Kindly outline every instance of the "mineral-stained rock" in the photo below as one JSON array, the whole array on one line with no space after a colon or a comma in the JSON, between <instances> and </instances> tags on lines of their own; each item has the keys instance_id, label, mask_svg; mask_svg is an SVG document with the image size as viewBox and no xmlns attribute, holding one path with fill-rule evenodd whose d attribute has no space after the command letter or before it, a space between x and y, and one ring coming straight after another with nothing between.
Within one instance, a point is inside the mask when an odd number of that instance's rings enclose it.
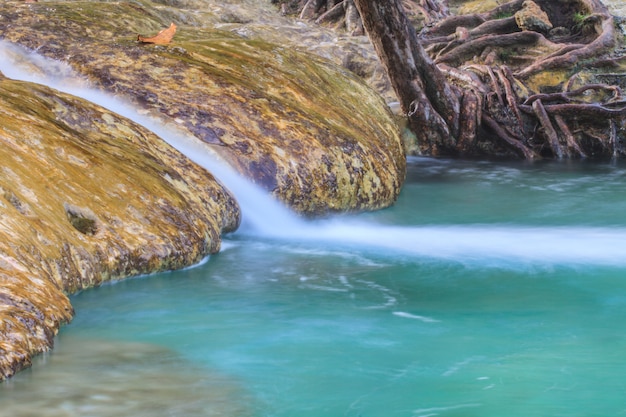
<instances>
[{"instance_id":1,"label":"mineral-stained rock","mask_svg":"<svg viewBox=\"0 0 626 417\"><path fill-rule=\"evenodd\" d=\"M487 12L499 6L502 2L498 0L468 0L464 1L458 1L454 3L460 3L457 13L461 14L482 13Z\"/></svg>"},{"instance_id":2,"label":"mineral-stained rock","mask_svg":"<svg viewBox=\"0 0 626 417\"><path fill-rule=\"evenodd\" d=\"M296 210L308 214L373 209L389 206L395 201L404 178L405 158L397 125L382 99L353 75L332 64L277 45L218 31L189 26L175 20L179 30L170 45L141 45L136 42L137 34L155 33L170 25L173 16L185 21L190 14L164 6L157 8L148 0L129 2L46 2L27 5L8 1L0 5L0 36L54 58L66 60L77 70L108 90L129 99L163 117L174 120L227 160L239 171Z\"/></svg>"},{"instance_id":3,"label":"mineral-stained rock","mask_svg":"<svg viewBox=\"0 0 626 417\"><path fill-rule=\"evenodd\" d=\"M547 33L554 27L550 21L548 16L536 3L531 0L526 0L523 4L522 9L515 13L515 19L519 28L523 30L534 31L542 33Z\"/></svg>"},{"instance_id":4,"label":"mineral-stained rock","mask_svg":"<svg viewBox=\"0 0 626 417\"><path fill-rule=\"evenodd\" d=\"M350 73L328 62L269 43L202 27L206 11L185 9L205 2L95 1L0 1L0 37L68 63L94 85L134 102L153 115L175 123L231 163L234 167L298 211L308 214L381 208L394 203L404 179L405 159L397 126L383 99ZM0 282L0 380L29 364L31 355L49 348L60 323L71 319L72 309L65 294L120 277L181 267L219 249L220 231L233 230L239 223L239 209L233 198L204 170L196 166L153 135L113 113L49 89L7 79L0 80ZM169 45L148 45L137 43L137 34L155 34L174 22L179 29Z\"/></svg>"},{"instance_id":5,"label":"mineral-stained rock","mask_svg":"<svg viewBox=\"0 0 626 417\"><path fill-rule=\"evenodd\" d=\"M0 77L0 270L0 380L29 365L32 354L49 349L60 324L72 318L72 308L65 294L121 277L186 266L219 249L221 232L236 229L241 216L236 202L211 175L143 128L106 110L48 88Z\"/></svg>"}]
</instances>

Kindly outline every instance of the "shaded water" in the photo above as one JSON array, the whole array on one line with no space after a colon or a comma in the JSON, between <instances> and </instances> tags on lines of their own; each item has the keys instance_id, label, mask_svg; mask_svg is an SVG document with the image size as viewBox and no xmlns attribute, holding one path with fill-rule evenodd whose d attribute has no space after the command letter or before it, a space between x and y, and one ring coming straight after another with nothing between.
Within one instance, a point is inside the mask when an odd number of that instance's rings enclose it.
<instances>
[{"instance_id":1,"label":"shaded water","mask_svg":"<svg viewBox=\"0 0 626 417\"><path fill-rule=\"evenodd\" d=\"M74 322L61 330L56 349L32 368L0 386L0 408L13 416L209 416L213 415L290 417L319 416L614 416L626 413L626 331L626 219L626 166L619 164L502 164L412 159L406 185L396 207L336 222L323 222L275 234L247 227L226 239L223 251L195 268L126 281L77 294L72 301L78 313ZM439 252L419 249L433 241Z\"/></svg>"}]
</instances>

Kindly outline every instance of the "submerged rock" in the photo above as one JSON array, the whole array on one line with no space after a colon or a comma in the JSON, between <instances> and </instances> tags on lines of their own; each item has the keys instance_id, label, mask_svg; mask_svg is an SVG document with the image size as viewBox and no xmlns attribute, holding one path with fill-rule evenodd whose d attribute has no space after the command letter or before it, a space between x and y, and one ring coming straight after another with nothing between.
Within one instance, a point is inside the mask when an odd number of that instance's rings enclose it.
<instances>
[{"instance_id":1,"label":"submerged rock","mask_svg":"<svg viewBox=\"0 0 626 417\"><path fill-rule=\"evenodd\" d=\"M107 280L187 266L219 250L221 232L236 229L240 220L239 208L233 198L212 176L145 129L106 110L79 99L42 86L0 78L0 159L2 163L0 170L0 380L29 365L32 354L49 349L60 324L72 318L72 308L65 294L98 285Z\"/></svg>"},{"instance_id":2,"label":"submerged rock","mask_svg":"<svg viewBox=\"0 0 626 417\"><path fill-rule=\"evenodd\" d=\"M114 93L132 100L162 117L174 120L227 160L238 170L299 212L309 214L382 208L391 205L398 195L405 174L405 158L397 125L382 98L348 71L327 62L277 45L232 34L184 24L199 24L197 17L183 8L178 9L149 2L52 2L28 4L14 3L0 6L0 35L6 39L24 45L50 57L65 60L95 83ZM171 45L141 45L136 42L137 34L149 35L169 26L172 18L179 27Z\"/></svg>"},{"instance_id":3,"label":"submerged rock","mask_svg":"<svg viewBox=\"0 0 626 417\"><path fill-rule=\"evenodd\" d=\"M149 344L82 338L73 338L61 333L54 351L36 358L32 369L14 377L9 384L0 385L0 399L4 416L66 417L70 416L113 417L125 416L142 417L200 416L205 417L251 417L258 414L258 404L242 387L241 381L198 363L189 361L186 366L180 366L185 360L169 349Z\"/></svg>"}]
</instances>

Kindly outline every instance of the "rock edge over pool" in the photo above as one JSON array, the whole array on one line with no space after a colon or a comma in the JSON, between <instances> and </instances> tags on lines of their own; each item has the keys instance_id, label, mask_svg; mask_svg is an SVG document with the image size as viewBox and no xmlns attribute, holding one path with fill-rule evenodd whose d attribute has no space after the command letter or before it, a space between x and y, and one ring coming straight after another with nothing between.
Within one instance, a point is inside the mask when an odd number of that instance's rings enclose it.
<instances>
[{"instance_id":1,"label":"rock edge over pool","mask_svg":"<svg viewBox=\"0 0 626 417\"><path fill-rule=\"evenodd\" d=\"M142 0L130 2L66 1L7 1L0 4L0 37L71 65L92 84L129 101L188 132L212 152L216 152L242 173L297 211L307 215L383 208L395 202L405 177L405 158L397 125L383 100L359 79L333 64L280 46L206 28L198 18L204 14ZM0 187L0 380L29 365L32 354L49 349L60 324L71 319L72 309L66 295L111 279L186 266L219 249L220 233L235 229L241 220L237 202L211 176L144 129L104 109L47 88L4 78L0 79L0 111L3 166ZM173 43L165 46L138 44L137 34L151 35L168 26L174 20L179 28Z\"/></svg>"},{"instance_id":2,"label":"rock edge over pool","mask_svg":"<svg viewBox=\"0 0 626 417\"><path fill-rule=\"evenodd\" d=\"M0 380L29 365L32 355L49 349L60 324L71 319L73 312L66 294L126 276L184 267L199 261L208 254L219 250L222 232L236 230L240 221L239 207L231 195L204 169L194 164L153 134L113 113L84 101L48 88L0 77L0 159L2 163L0 170Z\"/></svg>"}]
</instances>

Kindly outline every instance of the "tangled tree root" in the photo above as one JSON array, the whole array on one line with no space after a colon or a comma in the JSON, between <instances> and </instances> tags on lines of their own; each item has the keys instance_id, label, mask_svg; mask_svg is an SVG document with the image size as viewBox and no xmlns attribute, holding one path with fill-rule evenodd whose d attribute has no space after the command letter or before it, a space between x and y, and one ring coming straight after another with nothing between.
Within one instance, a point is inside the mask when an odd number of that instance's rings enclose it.
<instances>
[{"instance_id":1,"label":"tangled tree root","mask_svg":"<svg viewBox=\"0 0 626 417\"><path fill-rule=\"evenodd\" d=\"M354 36L365 35L362 22L353 0L271 0L275 4L279 3L283 14L297 15L301 20L313 21L318 24L331 26L343 30ZM431 25L449 16L449 10L445 1L431 0L403 0L406 13L410 16L417 26Z\"/></svg>"},{"instance_id":2,"label":"tangled tree root","mask_svg":"<svg viewBox=\"0 0 626 417\"><path fill-rule=\"evenodd\" d=\"M561 2L550 0L535 0L536 4L548 12L550 19L557 26L549 33L521 29L516 21L518 12L522 10L527 0L513 0L486 13L451 17L422 32L421 40L438 63L460 64L476 56L484 56L487 48L493 49L498 47L521 46L526 50L535 47L539 50L548 51L540 57L531 55L518 57L517 67L522 67L515 75L522 79L539 72L559 67L570 66L589 58L595 58L615 47L615 25L613 19L604 5L598 0L576 0L567 4L567 8Z\"/></svg>"},{"instance_id":3,"label":"tangled tree root","mask_svg":"<svg viewBox=\"0 0 626 417\"><path fill-rule=\"evenodd\" d=\"M403 0L405 13L418 19L411 22L424 26L418 37L420 43L449 82L461 105L457 117L441 114L441 120L453 120L446 128L439 123L433 129L449 133L450 138L430 134L422 121L416 119L412 126L422 125L422 134L416 131L422 152L430 154L509 156L515 155L526 159L557 158L612 157L626 155L626 150L622 144L626 130L626 102L622 97L622 88L593 77L601 69L623 72L626 68L626 58L615 53L617 41L614 19L600 0L512 0L487 12L462 15L450 15L446 0ZM352 0L291 0L298 3L300 18L335 24L346 28L350 33L361 34L363 26ZM426 91L426 96L414 97L411 105L402 105L409 119L419 118L419 112L429 99L436 110L432 96Z\"/></svg>"},{"instance_id":4,"label":"tangled tree root","mask_svg":"<svg viewBox=\"0 0 626 417\"><path fill-rule=\"evenodd\" d=\"M547 33L520 29L519 13L528 2L524 0L513 0L486 13L450 17L421 32L420 40L437 64L453 83L467 95L469 91L482 101L482 108L477 113L480 126L516 154L529 160L540 157L561 158L582 158L590 156L617 156L626 154L622 145L626 116L626 105L619 86L599 83L593 83L573 89L573 81L579 71L601 66L619 66L624 61L622 57L591 61L610 53L616 46L616 36L613 18L599 0L577 0L566 4L548 0L534 0L544 10L556 27ZM456 147L448 152L468 155L483 151L491 155L503 153L497 146L489 147L488 142L478 143L480 135L475 135L474 141L458 140ZM533 93L528 81L534 76L540 76L550 72L568 74L570 79L555 85L539 85L539 89L558 90L551 93ZM460 131L475 130L475 123L472 119L469 124L460 127Z\"/></svg>"}]
</instances>

